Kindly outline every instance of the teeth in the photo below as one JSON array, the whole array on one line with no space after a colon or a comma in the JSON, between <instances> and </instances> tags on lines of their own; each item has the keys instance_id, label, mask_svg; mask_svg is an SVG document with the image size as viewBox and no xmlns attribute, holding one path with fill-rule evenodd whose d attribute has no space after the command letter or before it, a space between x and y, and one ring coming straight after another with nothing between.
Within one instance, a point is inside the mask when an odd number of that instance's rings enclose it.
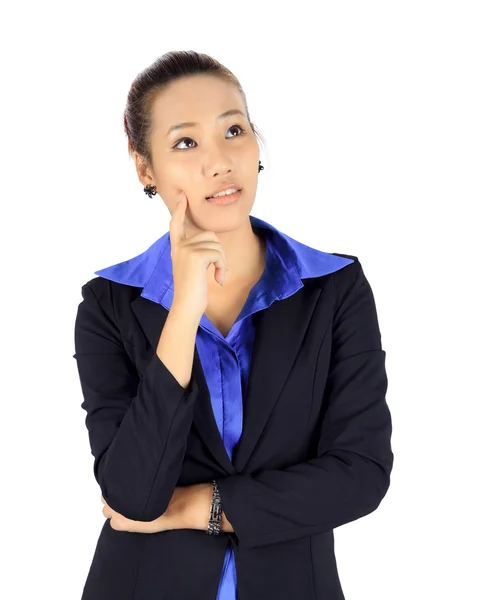
<instances>
[{"instance_id":1,"label":"teeth","mask_svg":"<svg viewBox=\"0 0 479 600\"><path fill-rule=\"evenodd\" d=\"M221 192L213 196L212 197L212 198L216 198L221 196L230 195L236 192L239 191L233 188L232 188L222 192Z\"/></svg>"}]
</instances>

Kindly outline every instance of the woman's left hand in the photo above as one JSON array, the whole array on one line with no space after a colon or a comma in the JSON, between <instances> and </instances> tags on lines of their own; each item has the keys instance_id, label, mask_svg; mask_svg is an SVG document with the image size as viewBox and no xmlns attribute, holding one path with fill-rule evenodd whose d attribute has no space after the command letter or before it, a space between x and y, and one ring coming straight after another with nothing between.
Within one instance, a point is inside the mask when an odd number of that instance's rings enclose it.
<instances>
[{"instance_id":1,"label":"woman's left hand","mask_svg":"<svg viewBox=\"0 0 479 600\"><path fill-rule=\"evenodd\" d=\"M141 533L157 533L169 529L173 529L168 524L167 518L163 515L153 521L147 522L132 520L113 510L106 502L101 495L101 500L104 505L102 511L104 516L110 520L110 526L114 529L118 531Z\"/></svg>"},{"instance_id":2,"label":"woman's left hand","mask_svg":"<svg viewBox=\"0 0 479 600\"><path fill-rule=\"evenodd\" d=\"M176 487L170 500L167 510L157 519L148 522L132 520L115 511L107 504L102 495L101 500L104 505L102 512L105 517L109 519L111 527L116 530L139 533L156 533L168 530L185 528L200 529L207 529L209 514L209 505L212 493L212 483L203 483L181 487Z\"/></svg>"}]
</instances>

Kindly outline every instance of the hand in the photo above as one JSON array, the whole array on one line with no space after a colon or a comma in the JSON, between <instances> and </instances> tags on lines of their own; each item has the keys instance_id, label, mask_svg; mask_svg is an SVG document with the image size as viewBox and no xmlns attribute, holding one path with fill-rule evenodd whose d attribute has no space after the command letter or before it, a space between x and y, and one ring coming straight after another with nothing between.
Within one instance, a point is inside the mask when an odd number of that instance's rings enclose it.
<instances>
[{"instance_id":1,"label":"hand","mask_svg":"<svg viewBox=\"0 0 479 600\"><path fill-rule=\"evenodd\" d=\"M166 513L153 521L147 522L132 520L113 510L101 495L101 500L104 505L102 511L104 516L110 520L110 526L117 531L140 533L156 533L170 529L173 529L172 524L165 515Z\"/></svg>"},{"instance_id":2,"label":"hand","mask_svg":"<svg viewBox=\"0 0 479 600\"><path fill-rule=\"evenodd\" d=\"M171 498L166 511L159 517L153 521L147 522L132 520L113 510L101 495L101 500L104 505L102 511L104 516L110 519L110 526L117 531L124 531L140 533L156 533L168 530L185 528L200 529L207 529L212 492L212 483L202 483L189 486L176 487Z\"/></svg>"},{"instance_id":3,"label":"hand","mask_svg":"<svg viewBox=\"0 0 479 600\"><path fill-rule=\"evenodd\" d=\"M215 280L222 285L226 275L226 255L217 235L211 231L204 231L189 238L185 234L185 222L189 222L185 215L188 204L186 195L183 191L181 198L172 214L170 225L170 233L172 268L174 283L174 305L183 307L195 317L201 317L207 308L208 301L207 294L208 288L207 270L212 262L215 266Z\"/></svg>"}]
</instances>

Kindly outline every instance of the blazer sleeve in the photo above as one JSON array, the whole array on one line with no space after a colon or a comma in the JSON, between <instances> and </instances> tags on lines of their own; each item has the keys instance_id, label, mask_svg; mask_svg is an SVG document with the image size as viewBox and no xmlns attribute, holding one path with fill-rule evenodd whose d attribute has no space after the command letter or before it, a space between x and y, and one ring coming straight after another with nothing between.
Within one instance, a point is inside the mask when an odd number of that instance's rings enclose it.
<instances>
[{"instance_id":1,"label":"blazer sleeve","mask_svg":"<svg viewBox=\"0 0 479 600\"><path fill-rule=\"evenodd\" d=\"M234 530L231 538L238 547L248 548L291 540L324 532L360 518L374 511L379 505L389 487L394 455L391 446L392 425L390 411L385 399L388 383L385 367L385 353L381 346L381 337L373 293L359 261L356 261L356 276L340 285L335 277L336 286L347 290L339 293L332 324L332 353L323 400L325 404L316 456L310 460L282 469L261 470L250 474L236 474L217 480L223 509Z\"/></svg>"},{"instance_id":2,"label":"blazer sleeve","mask_svg":"<svg viewBox=\"0 0 479 600\"><path fill-rule=\"evenodd\" d=\"M89 281L82 288L82 301L79 305L75 323L75 356L84 400L81 407L87 412L85 422L88 430L91 452L94 457L94 475L108 504L116 511L133 520L153 521L166 511L179 477L186 448L187 437L191 426L198 387L192 378L187 389L183 388L155 352L141 378L125 350L110 301L102 307Z\"/></svg>"}]
</instances>

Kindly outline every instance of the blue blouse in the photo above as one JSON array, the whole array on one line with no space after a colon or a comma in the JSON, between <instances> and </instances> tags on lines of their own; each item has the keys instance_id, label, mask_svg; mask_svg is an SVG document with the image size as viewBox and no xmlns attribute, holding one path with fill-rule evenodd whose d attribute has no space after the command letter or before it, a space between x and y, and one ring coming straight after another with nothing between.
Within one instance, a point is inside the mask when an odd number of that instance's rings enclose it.
<instances>
[{"instance_id":1,"label":"blue blouse","mask_svg":"<svg viewBox=\"0 0 479 600\"><path fill-rule=\"evenodd\" d=\"M302 279L321 276L337 271L354 260L317 250L301 243L281 232L263 220L250 215L250 221L254 232L266 241L266 267L261 277L251 290L240 314L225 338L204 313L200 321L196 339L198 353L210 394L215 419L230 459L242 434L243 417L242 412L243 401L246 394L255 333L252 316L255 312L268 308L273 302L287 298L303 287ZM95 272L99 276L120 283L143 288L142 296L165 307L169 311L173 298L173 285L170 238L168 231L144 252L133 258ZM217 600L236 600L236 573L233 549L230 540L225 556L222 573L218 589Z\"/></svg>"}]
</instances>

